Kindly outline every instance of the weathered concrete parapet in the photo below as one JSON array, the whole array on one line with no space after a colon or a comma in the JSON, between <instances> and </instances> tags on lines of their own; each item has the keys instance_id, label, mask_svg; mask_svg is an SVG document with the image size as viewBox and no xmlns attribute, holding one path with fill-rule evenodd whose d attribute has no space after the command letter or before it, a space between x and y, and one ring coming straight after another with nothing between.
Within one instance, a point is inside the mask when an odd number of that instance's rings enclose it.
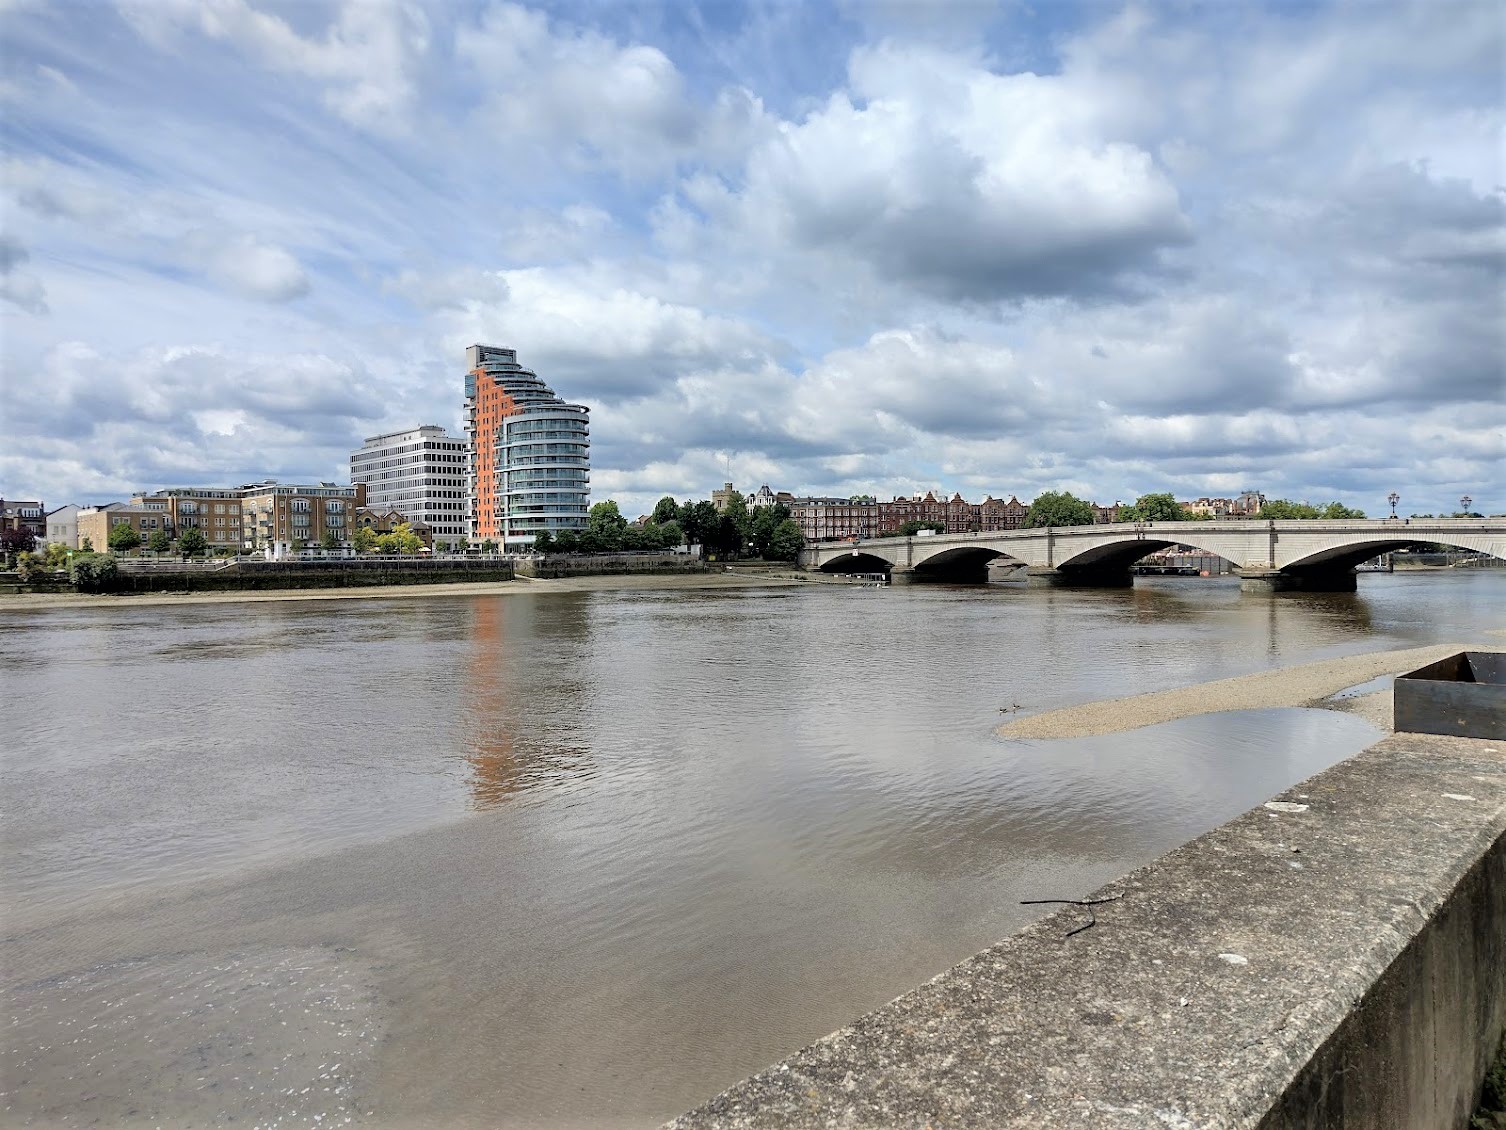
<instances>
[{"instance_id":1,"label":"weathered concrete parapet","mask_svg":"<svg viewBox=\"0 0 1506 1130\"><path fill-rule=\"evenodd\" d=\"M1075 906L1052 915L672 1122L676 1130L722 1127L1263 1127L1444 1127L1465 1125L1506 1021L1506 743L1398 734L1108 886L1095 897L1123 896L1096 908L1097 927L1066 937L1087 915Z\"/></svg>"}]
</instances>

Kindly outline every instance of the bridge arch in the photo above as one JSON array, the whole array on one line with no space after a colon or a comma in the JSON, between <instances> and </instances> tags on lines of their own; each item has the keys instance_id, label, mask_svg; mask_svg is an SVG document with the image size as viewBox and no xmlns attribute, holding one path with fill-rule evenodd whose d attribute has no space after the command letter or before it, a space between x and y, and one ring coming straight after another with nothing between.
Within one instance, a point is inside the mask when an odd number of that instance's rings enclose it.
<instances>
[{"instance_id":1,"label":"bridge arch","mask_svg":"<svg viewBox=\"0 0 1506 1130\"><path fill-rule=\"evenodd\" d=\"M1126 537L1086 549L1057 563L1057 568L1064 571L1085 570L1108 572L1127 571L1134 562L1149 554L1178 545L1188 545L1205 552L1221 556L1221 551L1198 545L1196 541L1183 539L1171 540L1140 537Z\"/></svg>"},{"instance_id":2,"label":"bridge arch","mask_svg":"<svg viewBox=\"0 0 1506 1130\"><path fill-rule=\"evenodd\" d=\"M817 569L821 572L838 574L855 573L887 573L894 568L894 562L884 556L857 550L841 554L822 563Z\"/></svg>"},{"instance_id":3,"label":"bridge arch","mask_svg":"<svg viewBox=\"0 0 1506 1130\"><path fill-rule=\"evenodd\" d=\"M987 568L990 562L1000 559L1025 564L1001 549L980 545L957 545L942 549L916 562L914 566L914 573L919 577L935 580L962 582L979 582L988 580Z\"/></svg>"},{"instance_id":4,"label":"bridge arch","mask_svg":"<svg viewBox=\"0 0 1506 1130\"><path fill-rule=\"evenodd\" d=\"M1391 537L1321 548L1282 564L1282 571L1297 574L1314 572L1345 571L1382 554L1420 546L1440 544L1500 557L1499 539L1461 534L1443 537L1432 534L1417 538Z\"/></svg>"}]
</instances>

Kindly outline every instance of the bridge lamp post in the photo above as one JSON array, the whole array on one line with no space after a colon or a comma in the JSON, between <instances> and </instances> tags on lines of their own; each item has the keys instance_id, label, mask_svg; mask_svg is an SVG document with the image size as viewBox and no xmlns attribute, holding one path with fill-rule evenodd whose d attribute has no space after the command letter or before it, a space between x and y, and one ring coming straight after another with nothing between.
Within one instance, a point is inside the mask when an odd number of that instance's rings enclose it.
<instances>
[{"instance_id":1,"label":"bridge lamp post","mask_svg":"<svg viewBox=\"0 0 1506 1130\"><path fill-rule=\"evenodd\" d=\"M1387 499L1390 505L1391 511L1391 517L1394 521L1396 517L1396 508L1400 498L1397 492L1393 491L1388 494Z\"/></svg>"},{"instance_id":2,"label":"bridge lamp post","mask_svg":"<svg viewBox=\"0 0 1506 1130\"><path fill-rule=\"evenodd\" d=\"M1473 501L1471 496L1465 495L1460 498L1461 508L1465 517L1469 515L1471 506Z\"/></svg>"}]
</instances>

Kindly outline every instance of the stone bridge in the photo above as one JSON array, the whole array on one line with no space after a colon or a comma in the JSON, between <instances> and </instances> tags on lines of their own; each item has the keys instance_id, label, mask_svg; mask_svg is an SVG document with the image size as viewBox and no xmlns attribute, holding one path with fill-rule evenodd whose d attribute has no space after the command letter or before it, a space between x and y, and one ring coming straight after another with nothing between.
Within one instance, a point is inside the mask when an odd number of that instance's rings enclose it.
<instances>
[{"instance_id":1,"label":"stone bridge","mask_svg":"<svg viewBox=\"0 0 1506 1130\"><path fill-rule=\"evenodd\" d=\"M990 561L1018 564L1031 583L1054 585L1125 586L1133 583L1129 567L1142 556L1176 545L1187 545L1232 561L1245 589L1347 591L1355 589L1355 565L1383 553L1436 542L1506 559L1506 518L1483 519L1429 519L1148 522L1025 529L995 532L867 539L854 542L820 543L801 551L802 567L833 573L888 573L894 582L921 580L984 580Z\"/></svg>"}]
</instances>

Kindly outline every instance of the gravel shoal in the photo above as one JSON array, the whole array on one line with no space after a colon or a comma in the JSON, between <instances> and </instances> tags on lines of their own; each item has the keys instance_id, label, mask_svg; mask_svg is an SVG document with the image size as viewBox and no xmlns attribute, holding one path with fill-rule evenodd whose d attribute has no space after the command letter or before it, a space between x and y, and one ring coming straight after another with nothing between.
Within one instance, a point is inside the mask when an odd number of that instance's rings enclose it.
<instances>
[{"instance_id":1,"label":"gravel shoal","mask_svg":"<svg viewBox=\"0 0 1506 1130\"><path fill-rule=\"evenodd\" d=\"M1074 738L1116 733L1196 715L1228 711L1280 707L1322 706L1360 713L1384 729L1390 730L1390 690L1338 702L1328 701L1333 694L1382 676L1399 674L1464 649L1482 650L1473 644L1452 644L1377 652L1320 661L1140 695L1081 704L1012 720L997 729L1001 736L1019 738Z\"/></svg>"}]
</instances>

